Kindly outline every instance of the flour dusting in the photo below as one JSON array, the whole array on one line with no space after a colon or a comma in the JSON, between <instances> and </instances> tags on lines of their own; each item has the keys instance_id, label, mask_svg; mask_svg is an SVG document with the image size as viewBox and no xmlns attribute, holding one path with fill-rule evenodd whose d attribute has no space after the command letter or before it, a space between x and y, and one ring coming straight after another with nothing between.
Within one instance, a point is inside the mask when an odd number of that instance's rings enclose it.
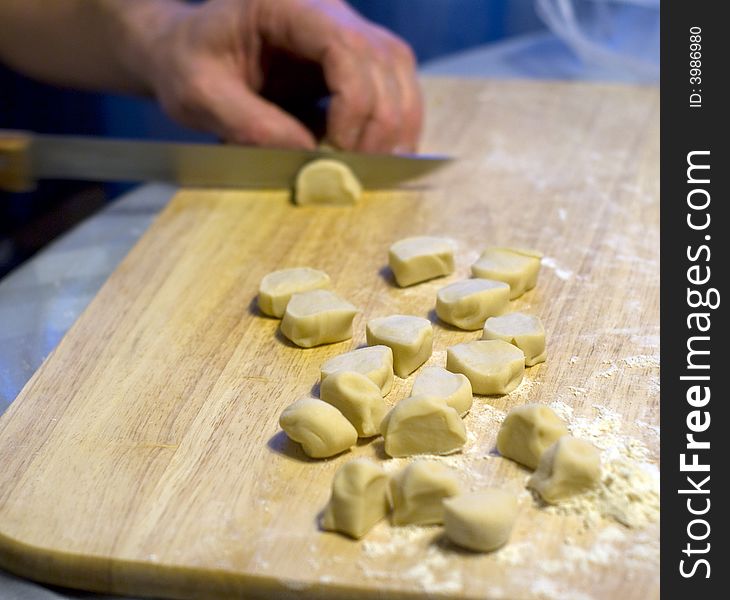
<instances>
[{"instance_id":1,"label":"flour dusting","mask_svg":"<svg viewBox=\"0 0 730 600\"><path fill-rule=\"evenodd\" d=\"M426 593L459 593L463 588L462 573L449 555L436 545L430 544L424 549L424 543L430 543L437 530L432 527L408 526L392 528L385 534L385 539L377 540L365 540L362 544L362 558L357 565L366 577L377 579L392 579L395 575L400 580L413 582ZM417 561L412 565L395 573L391 565L392 561L417 556ZM373 566L373 559L377 559L380 566Z\"/></svg>"},{"instance_id":2,"label":"flour dusting","mask_svg":"<svg viewBox=\"0 0 730 600\"><path fill-rule=\"evenodd\" d=\"M660 364L660 360L658 355L637 355L624 358L623 361L629 368L659 368Z\"/></svg>"},{"instance_id":3,"label":"flour dusting","mask_svg":"<svg viewBox=\"0 0 730 600\"><path fill-rule=\"evenodd\" d=\"M594 405L595 417L572 417L572 412L566 412L564 403L552 403L550 407L567 420L572 435L589 441L601 451L602 479L596 487L582 494L568 498L559 504L547 507L547 511L559 514L572 514L582 516L585 527L594 527L600 519L612 519L628 527L642 527L659 519L659 470L651 461L651 453L646 445L640 440L622 433L622 418L620 414L606 407Z\"/></svg>"},{"instance_id":4,"label":"flour dusting","mask_svg":"<svg viewBox=\"0 0 730 600\"><path fill-rule=\"evenodd\" d=\"M556 260L550 257L544 257L542 260L542 264L549 268L554 270L555 274L561 279L566 281L570 279L574 276L574 272L568 269L560 267Z\"/></svg>"}]
</instances>

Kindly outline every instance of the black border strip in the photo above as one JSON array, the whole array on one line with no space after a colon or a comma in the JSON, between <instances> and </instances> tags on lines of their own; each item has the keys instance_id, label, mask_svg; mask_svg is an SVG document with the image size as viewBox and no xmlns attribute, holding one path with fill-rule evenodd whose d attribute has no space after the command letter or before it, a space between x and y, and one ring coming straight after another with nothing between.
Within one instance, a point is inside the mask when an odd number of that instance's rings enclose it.
<instances>
[{"instance_id":1,"label":"black border strip","mask_svg":"<svg viewBox=\"0 0 730 600\"><path fill-rule=\"evenodd\" d=\"M724 206L730 201L726 179L730 178L726 136L730 107L727 90L730 31L721 15L727 11L727 4L714 0L665 0L661 7L661 429L661 586L663 598L728 598L725 582L727 502L725 467L730 458L727 448L727 404L725 375L730 332L722 300L730 302L726 284L729 267L723 258L729 254Z\"/></svg>"}]
</instances>

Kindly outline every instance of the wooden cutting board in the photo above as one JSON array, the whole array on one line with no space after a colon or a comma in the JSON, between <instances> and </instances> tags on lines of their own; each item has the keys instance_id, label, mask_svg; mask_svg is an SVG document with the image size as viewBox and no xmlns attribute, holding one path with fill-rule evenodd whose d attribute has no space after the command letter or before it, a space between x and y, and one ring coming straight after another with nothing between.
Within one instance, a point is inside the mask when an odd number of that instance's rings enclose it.
<instances>
[{"instance_id":1,"label":"wooden cutting board","mask_svg":"<svg viewBox=\"0 0 730 600\"><path fill-rule=\"evenodd\" d=\"M453 153L460 161L430 179L402 190L368 194L357 208L294 207L285 192L180 191L147 232L0 420L0 566L43 582L117 593L186 598L251 596L360 598L434 595L500 598L649 598L658 596L658 528L654 522L630 529L579 503L563 512L541 507L523 488L528 473L492 450L504 409L530 401L553 403L580 433L605 447L604 457L623 456L651 464L658 460L658 90L654 88L575 84L447 80L425 80L428 121L423 150ZM466 424L471 436L463 453L447 458L469 489L495 484L520 492L521 514L509 546L488 556L462 553L444 541L440 528L393 528L383 521L360 543L318 530L316 518L326 502L334 470L354 456L371 456L391 472L407 461L387 460L377 440L331 460L311 461L278 430L277 417L284 407L312 390L323 360L362 344L367 319L395 313L432 315L437 288L468 275L470 265L487 244L538 248L546 254L538 286L513 304L543 317L549 339L548 362L530 369L521 388L504 398L478 398ZM331 275L336 291L362 309L351 341L309 350L294 348L278 334L278 321L258 315L254 302L260 278L272 270L297 264L323 269ZM459 242L455 275L406 289L395 288L385 267L388 247L396 239L417 234L446 235ZM447 346L480 336L436 324L433 364L444 364ZM398 381L387 401L392 404L407 394L413 379Z\"/></svg>"}]
</instances>

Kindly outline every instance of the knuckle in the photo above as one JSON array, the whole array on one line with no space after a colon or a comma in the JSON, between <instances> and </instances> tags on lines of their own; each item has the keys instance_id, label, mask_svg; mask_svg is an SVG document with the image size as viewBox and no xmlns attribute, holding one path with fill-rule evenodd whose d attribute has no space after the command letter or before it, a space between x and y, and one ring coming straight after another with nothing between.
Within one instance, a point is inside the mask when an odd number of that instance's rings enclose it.
<instances>
[{"instance_id":1,"label":"knuckle","mask_svg":"<svg viewBox=\"0 0 730 600\"><path fill-rule=\"evenodd\" d=\"M381 105L374 116L374 120L378 123L379 128L384 132L389 134L399 129L402 121L400 113L397 109L389 105Z\"/></svg>"},{"instance_id":2,"label":"knuckle","mask_svg":"<svg viewBox=\"0 0 730 600\"><path fill-rule=\"evenodd\" d=\"M388 53L399 63L411 67L415 67L416 63L416 57L411 47L405 42L399 38L392 36L388 43Z\"/></svg>"},{"instance_id":3,"label":"knuckle","mask_svg":"<svg viewBox=\"0 0 730 600\"><path fill-rule=\"evenodd\" d=\"M336 51L342 53L351 54L357 56L362 55L370 45L370 43L367 35L359 29L351 27L342 27L334 37L333 42Z\"/></svg>"},{"instance_id":4,"label":"knuckle","mask_svg":"<svg viewBox=\"0 0 730 600\"><path fill-rule=\"evenodd\" d=\"M354 90L354 89L343 96L343 103L348 114L355 117L365 117L369 115L370 111L370 102L368 96L361 90Z\"/></svg>"}]
</instances>

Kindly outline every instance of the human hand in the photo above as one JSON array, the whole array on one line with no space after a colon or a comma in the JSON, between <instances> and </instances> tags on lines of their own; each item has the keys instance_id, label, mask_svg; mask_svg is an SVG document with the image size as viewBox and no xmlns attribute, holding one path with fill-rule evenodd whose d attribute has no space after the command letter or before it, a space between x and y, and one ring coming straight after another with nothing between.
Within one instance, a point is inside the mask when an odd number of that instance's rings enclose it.
<instances>
[{"instance_id":1,"label":"human hand","mask_svg":"<svg viewBox=\"0 0 730 600\"><path fill-rule=\"evenodd\" d=\"M342 149L375 152L402 152L415 150L421 129L423 108L412 51L404 42L386 30L365 20L340 0L212 0L196 6L167 0L158 3L165 16L154 28L140 22L136 51L129 56L166 112L185 125L212 132L229 142L296 148L312 148L317 144L311 132L296 118L265 97L271 89L280 99L284 94L301 99L331 95L327 118L327 141Z\"/></svg>"}]
</instances>

